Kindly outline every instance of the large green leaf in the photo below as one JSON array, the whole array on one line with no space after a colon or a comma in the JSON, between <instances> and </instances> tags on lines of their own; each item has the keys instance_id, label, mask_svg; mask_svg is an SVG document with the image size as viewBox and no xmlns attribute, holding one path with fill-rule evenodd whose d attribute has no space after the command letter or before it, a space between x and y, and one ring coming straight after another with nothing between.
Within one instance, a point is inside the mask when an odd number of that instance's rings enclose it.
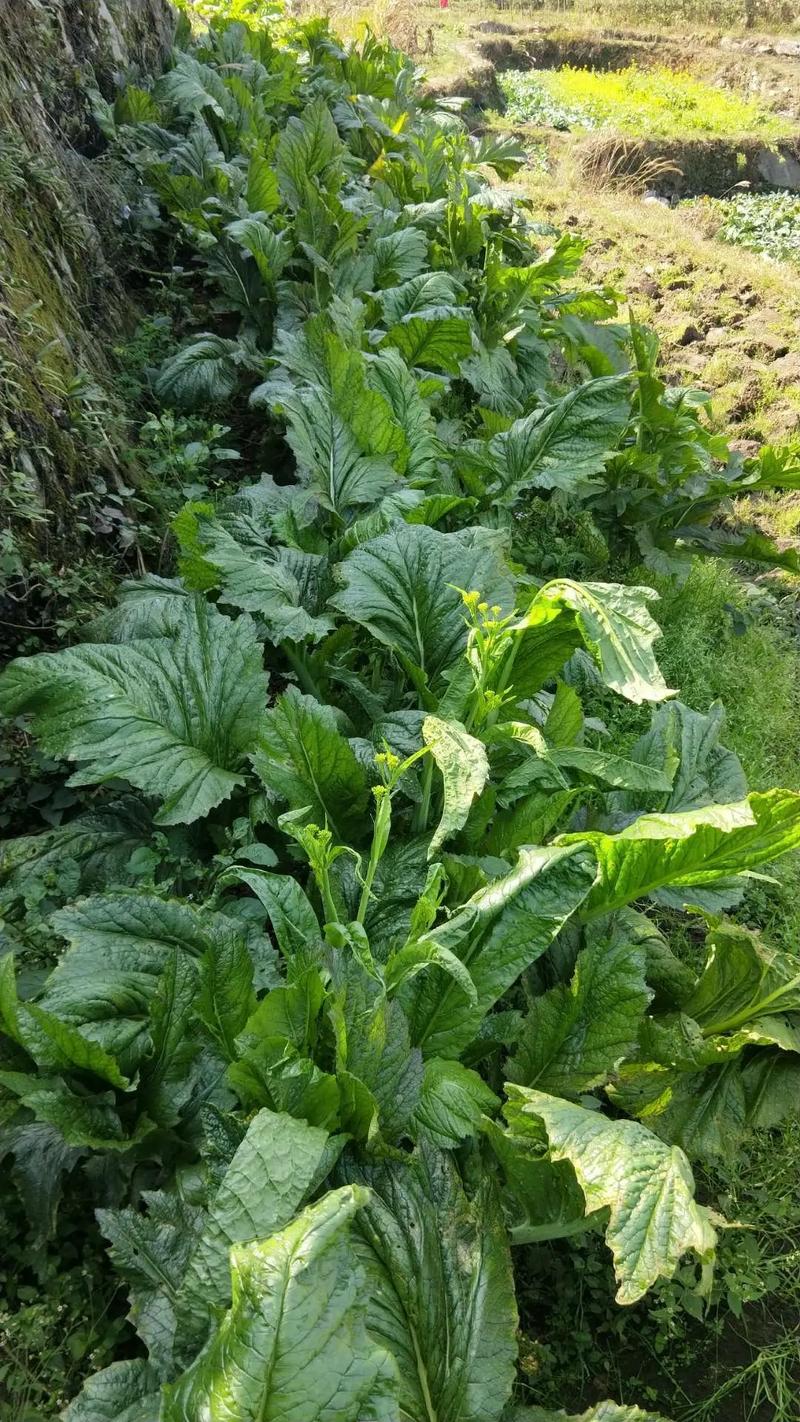
<instances>
[{"instance_id":1,"label":"large green leaf","mask_svg":"<svg viewBox=\"0 0 800 1422\"><path fill-rule=\"evenodd\" d=\"M507 1417L507 1422L667 1422L660 1414L644 1411L633 1405L620 1405L611 1401L603 1401L591 1407L579 1415L535 1407L522 1407L512 1410Z\"/></svg>"},{"instance_id":2,"label":"large green leaf","mask_svg":"<svg viewBox=\"0 0 800 1422\"><path fill-rule=\"evenodd\" d=\"M712 1257L716 1236L707 1210L695 1203L692 1171L682 1150L667 1145L636 1122L610 1120L600 1113L521 1086L509 1086L508 1119L517 1133L536 1132L539 1122L543 1125L551 1160L571 1163L585 1199L587 1213L599 1209L609 1210L606 1238L613 1255L620 1303L635 1303L659 1277L671 1276L683 1254L693 1249L704 1262Z\"/></svg>"},{"instance_id":3,"label":"large green leaf","mask_svg":"<svg viewBox=\"0 0 800 1422\"><path fill-rule=\"evenodd\" d=\"M465 1067L459 1062L432 1058L425 1063L420 1099L415 1115L415 1124L440 1148L451 1149L457 1146L467 1137L475 1133L484 1114L492 1112L499 1107L499 1100L476 1072Z\"/></svg>"},{"instance_id":4,"label":"large green leaf","mask_svg":"<svg viewBox=\"0 0 800 1422\"><path fill-rule=\"evenodd\" d=\"M617 446L630 417L630 382L628 376L612 376L586 381L554 404L536 410L514 423L509 430L495 436L489 447L496 492L507 498L514 497L525 487L554 488L574 492L580 484L600 472L609 456Z\"/></svg>"},{"instance_id":5,"label":"large green leaf","mask_svg":"<svg viewBox=\"0 0 800 1422\"><path fill-rule=\"evenodd\" d=\"M472 1002L449 973L435 965L411 985L407 999L413 1039L420 1044L426 1057L456 1058L470 1042L487 1012L523 971L541 955L590 892L596 869L591 855L557 848L523 848L513 872L482 889L452 918L422 937L420 944L430 942L453 951L470 973L478 1000Z\"/></svg>"},{"instance_id":6,"label":"large green leaf","mask_svg":"<svg viewBox=\"0 0 800 1422\"><path fill-rule=\"evenodd\" d=\"M101 886L133 883L136 875L130 868L131 856L153 835L152 818L143 802L131 794L87 810L69 821L42 832L0 842L0 879L6 892L26 894L36 881L46 882L70 865L76 870L76 889L84 893Z\"/></svg>"},{"instance_id":7,"label":"large green leaf","mask_svg":"<svg viewBox=\"0 0 800 1422\"><path fill-rule=\"evenodd\" d=\"M263 1110L253 1118L206 1209L188 1205L176 1194L146 1192L147 1214L131 1209L98 1211L98 1221L111 1243L111 1257L129 1287L130 1318L162 1376L174 1376L177 1365L191 1361L220 1309L231 1303L229 1253L231 1245L261 1240L287 1225L332 1160L326 1134L295 1120Z\"/></svg>"},{"instance_id":8,"label":"large green leaf","mask_svg":"<svg viewBox=\"0 0 800 1422\"><path fill-rule=\"evenodd\" d=\"M596 1228L603 1220L603 1211L586 1212L583 1194L568 1161L551 1161L543 1151L542 1142L528 1134L529 1124L524 1122L520 1132L515 1128L513 1106L507 1104L504 1111L512 1124L506 1128L488 1117L481 1122L481 1129L492 1147L503 1184L501 1201L512 1244L526 1244L568 1237Z\"/></svg>"},{"instance_id":9,"label":"large green leaf","mask_svg":"<svg viewBox=\"0 0 800 1422\"><path fill-rule=\"evenodd\" d=\"M32 1244L36 1249L53 1236L65 1178L85 1153L80 1149L66 1144L58 1131L50 1124L14 1119L0 1130L0 1159L16 1185L32 1228ZM9 1170L6 1161L10 1155L14 1161Z\"/></svg>"},{"instance_id":10,"label":"large green leaf","mask_svg":"<svg viewBox=\"0 0 800 1422\"><path fill-rule=\"evenodd\" d=\"M656 803L663 813L698 809L710 803L729 804L744 798L747 792L746 779L738 757L719 743L725 725L725 713L719 701L713 704L705 715L675 701L654 708L650 729L635 744L631 751L631 758L653 768L667 769L672 763L675 768L671 792ZM618 797L615 804L625 812L656 807L652 796L631 795Z\"/></svg>"},{"instance_id":11,"label":"large green leaf","mask_svg":"<svg viewBox=\"0 0 800 1422\"><path fill-rule=\"evenodd\" d=\"M653 642L662 635L650 613L647 605L659 595L649 588L556 579L546 584L534 599L529 612L514 628L524 641L529 629L536 632L543 612L564 609L573 615L583 642L595 661L603 681L619 694L636 703L661 700L671 694L658 668L652 649ZM523 644L522 657L527 654Z\"/></svg>"},{"instance_id":12,"label":"large green leaf","mask_svg":"<svg viewBox=\"0 0 800 1422\"><path fill-rule=\"evenodd\" d=\"M519 1045L507 1068L510 1080L555 1095L572 1096L604 1083L622 1060L635 1047L641 1020L651 996L645 980L646 956L643 947L626 941L622 935L605 937L581 951L571 983L555 987L532 1002L526 1017Z\"/></svg>"},{"instance_id":13,"label":"large green leaf","mask_svg":"<svg viewBox=\"0 0 800 1422\"><path fill-rule=\"evenodd\" d=\"M752 1089L762 1071L765 1081L797 1079L800 1059L800 959L765 946L756 935L738 925L722 922L714 924L706 942L710 951L704 969L692 989L679 995L682 1011L652 1018L643 1025L638 1058L622 1069L610 1094L624 1109L637 1116L664 1139L682 1147L691 1158L732 1160L747 1131L764 1120L761 1109L762 1091ZM776 1090L770 1092L770 1124L778 1123L793 1106L791 1096Z\"/></svg>"},{"instance_id":14,"label":"large green leaf","mask_svg":"<svg viewBox=\"0 0 800 1422\"><path fill-rule=\"evenodd\" d=\"M174 1051L184 1054L177 1024L199 1011L217 1022L222 1011L222 996L230 1000L234 1014L237 983L243 987L243 1004L246 1015L254 969L243 933L230 918L152 893L122 892L93 896L56 912L51 922L71 945L46 983L40 1002L47 1010L80 1027L83 1032L136 1067L150 1044L154 1025L158 1036L155 1058L141 1064L148 1093L158 1092ZM220 1002L212 1007L214 977L224 984ZM163 980L168 968L175 977L170 985ZM206 986L198 998L200 983ZM235 963L239 973L230 973Z\"/></svg>"},{"instance_id":15,"label":"large green leaf","mask_svg":"<svg viewBox=\"0 0 800 1422\"><path fill-rule=\"evenodd\" d=\"M83 785L121 778L163 802L155 820L163 824L188 823L207 814L244 782L243 761L254 748L266 698L266 680L253 624L247 616L230 621L199 596L186 605L175 639L153 639L124 645L90 645L19 659L9 666L0 683L0 710L10 715L31 712L35 732L49 753L78 762L70 783Z\"/></svg>"},{"instance_id":16,"label":"large green leaf","mask_svg":"<svg viewBox=\"0 0 800 1422\"><path fill-rule=\"evenodd\" d=\"M325 1196L277 1234L258 1242L237 1245L231 1250L232 1304L206 1350L182 1377L165 1389L163 1422L196 1422L200 1416L214 1422L235 1417L238 1422L272 1422L288 1418L302 1422L391 1422L396 1415L394 1365L388 1352L366 1334L364 1282L349 1241L349 1222L370 1196L358 1186L346 1186Z\"/></svg>"},{"instance_id":17,"label":"large green leaf","mask_svg":"<svg viewBox=\"0 0 800 1422\"><path fill-rule=\"evenodd\" d=\"M225 232L231 238L253 257L263 280L271 287L276 282L291 255L291 250L287 243L281 238L264 222L252 215L227 224Z\"/></svg>"},{"instance_id":18,"label":"large green leaf","mask_svg":"<svg viewBox=\"0 0 800 1422\"><path fill-rule=\"evenodd\" d=\"M399 1001L388 999L381 984L353 957L339 957L335 963L327 1005L336 1040L336 1065L341 1090L345 1097L354 1091L363 1097L362 1086L369 1094L367 1136L375 1114L382 1136L392 1141L409 1134L422 1083L423 1069L420 1050L411 1047L407 1020ZM343 1085L343 1072L349 1085Z\"/></svg>"},{"instance_id":19,"label":"large green leaf","mask_svg":"<svg viewBox=\"0 0 800 1422\"><path fill-rule=\"evenodd\" d=\"M369 368L361 351L346 344L335 332L314 328L297 354L302 376L291 385L276 387L272 406L287 419L287 440L295 454L303 480L325 507L341 518L362 505L376 504L398 485L397 475L409 467L410 447L403 423L396 417L392 399L371 383Z\"/></svg>"},{"instance_id":20,"label":"large green leaf","mask_svg":"<svg viewBox=\"0 0 800 1422\"><path fill-rule=\"evenodd\" d=\"M155 381L156 393L165 404L193 409L202 405L219 404L228 399L235 391L239 380L239 348L237 342L211 333L202 333L179 349L164 362Z\"/></svg>"},{"instance_id":21,"label":"large green leaf","mask_svg":"<svg viewBox=\"0 0 800 1422\"><path fill-rule=\"evenodd\" d=\"M283 129L275 151L275 168L281 194L294 210L301 206L307 183L315 183L334 191L342 180L341 158L344 148L326 100L320 97L307 104L301 116L289 118Z\"/></svg>"},{"instance_id":22,"label":"large green leaf","mask_svg":"<svg viewBox=\"0 0 800 1422\"><path fill-rule=\"evenodd\" d=\"M201 1212L180 1199L180 1195L146 1191L147 1214L130 1208L120 1210L102 1209L96 1212L100 1229L110 1242L110 1255L117 1270L129 1286L130 1319L148 1350L149 1360L163 1378L173 1371L173 1352L183 1277L196 1242Z\"/></svg>"},{"instance_id":23,"label":"large green leaf","mask_svg":"<svg viewBox=\"0 0 800 1422\"><path fill-rule=\"evenodd\" d=\"M508 1243L489 1179L485 1176L474 1199L469 1200L451 1156L420 1146L408 1164L397 1161L365 1169L348 1162L347 1175L370 1188L370 1201L360 1214L354 1239L367 1274L369 1332L383 1343L396 1360L400 1378L399 1417L415 1422L497 1422L510 1392L515 1370L517 1319Z\"/></svg>"},{"instance_id":24,"label":"large green leaf","mask_svg":"<svg viewBox=\"0 0 800 1422\"><path fill-rule=\"evenodd\" d=\"M643 815L616 836L597 831L559 836L558 844L584 843L598 858L598 879L583 908L587 916L609 912L668 885L680 890L684 902L693 903L692 890L724 881L743 871L752 870L800 844L800 794L775 789L764 794L752 794L743 802L674 814Z\"/></svg>"},{"instance_id":25,"label":"large green leaf","mask_svg":"<svg viewBox=\"0 0 800 1422\"><path fill-rule=\"evenodd\" d=\"M217 576L223 602L259 616L265 621L273 642L319 640L332 629L333 621L323 611L325 599L331 587L326 562L319 556L293 549L248 546L196 504L193 511L184 510L175 526L185 547L191 539L191 559L201 556L203 572L210 568Z\"/></svg>"},{"instance_id":26,"label":"large green leaf","mask_svg":"<svg viewBox=\"0 0 800 1422\"><path fill-rule=\"evenodd\" d=\"M450 315L461 303L465 293L463 288L450 273L442 271L426 271L382 292L379 297L385 324L389 327L414 314L437 315Z\"/></svg>"},{"instance_id":27,"label":"large green leaf","mask_svg":"<svg viewBox=\"0 0 800 1422\"><path fill-rule=\"evenodd\" d=\"M327 1161L328 1138L326 1133L301 1121L263 1109L252 1119L242 1142L229 1165L208 1211L196 1246L187 1262L178 1301L181 1346L201 1341L216 1308L231 1303L229 1256L231 1246L264 1240L287 1225L319 1179Z\"/></svg>"},{"instance_id":28,"label":"large green leaf","mask_svg":"<svg viewBox=\"0 0 800 1422\"><path fill-rule=\"evenodd\" d=\"M692 993L682 1004L682 1009L701 1025L705 1034L720 1033L748 1026L762 1017L773 1014L800 1013L800 958L772 948L762 942L756 934L737 924L723 921L712 925L707 941L710 952L703 971Z\"/></svg>"},{"instance_id":29,"label":"large green leaf","mask_svg":"<svg viewBox=\"0 0 800 1422\"><path fill-rule=\"evenodd\" d=\"M340 567L345 588L330 600L339 611L367 628L377 639L397 653L431 682L457 658L466 645L467 634L463 603L459 590L479 589L485 601L509 608L513 600L510 578L491 543L478 540L469 542L463 534L444 534L422 525L401 525L353 551Z\"/></svg>"},{"instance_id":30,"label":"large green leaf","mask_svg":"<svg viewBox=\"0 0 800 1422\"><path fill-rule=\"evenodd\" d=\"M129 1084L114 1056L71 1024L33 1002L20 1001L17 993L13 957L10 953L0 958L0 1022L7 1037L23 1048L44 1071L65 1071L88 1072L113 1086L124 1090Z\"/></svg>"},{"instance_id":31,"label":"large green leaf","mask_svg":"<svg viewBox=\"0 0 800 1422\"><path fill-rule=\"evenodd\" d=\"M239 881L248 884L266 910L279 948L285 960L291 965L294 957L314 954L322 933L316 914L300 884L288 874L274 874L258 869L246 869L236 865L227 874L226 881Z\"/></svg>"},{"instance_id":32,"label":"large green leaf","mask_svg":"<svg viewBox=\"0 0 800 1422\"><path fill-rule=\"evenodd\" d=\"M87 1379L80 1393L69 1405L63 1415L64 1422L158 1422L161 1404L158 1374L141 1358L116 1362Z\"/></svg>"},{"instance_id":33,"label":"large green leaf","mask_svg":"<svg viewBox=\"0 0 800 1422\"><path fill-rule=\"evenodd\" d=\"M391 327L383 344L398 349L408 366L441 370L453 375L458 375L461 360L470 354L472 347L470 325L463 318L454 316L434 317L411 315Z\"/></svg>"},{"instance_id":34,"label":"large green leaf","mask_svg":"<svg viewBox=\"0 0 800 1422\"><path fill-rule=\"evenodd\" d=\"M290 687L264 716L259 744L253 758L254 765L265 786L286 801L292 810L308 809L310 822L329 827L340 841L364 837L367 788L364 773L348 741L339 732L334 709Z\"/></svg>"}]
</instances>

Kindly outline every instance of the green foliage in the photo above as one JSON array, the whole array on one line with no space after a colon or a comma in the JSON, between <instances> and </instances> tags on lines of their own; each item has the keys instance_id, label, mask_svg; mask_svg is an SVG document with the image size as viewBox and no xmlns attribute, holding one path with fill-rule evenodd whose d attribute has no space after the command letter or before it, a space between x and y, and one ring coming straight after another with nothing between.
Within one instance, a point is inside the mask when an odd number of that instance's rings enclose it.
<instances>
[{"instance_id":1,"label":"green foliage","mask_svg":"<svg viewBox=\"0 0 800 1422\"><path fill-rule=\"evenodd\" d=\"M756 252L772 260L794 262L800 261L800 200L793 194L785 192L769 193L742 193L723 200L703 200L703 207L710 207L720 222L716 235L723 240Z\"/></svg>"},{"instance_id":2,"label":"green foliage","mask_svg":"<svg viewBox=\"0 0 800 1422\"><path fill-rule=\"evenodd\" d=\"M541 583L527 559L522 506L571 501L672 567L715 539L708 525L722 491L795 480L793 461L775 453L744 466L708 434L693 399L660 383L648 333L605 325L614 301L573 286L583 244L569 237L544 255L525 210L499 202L482 169L507 176L522 159L513 145L476 140L416 91L413 66L373 37L342 50L321 20L219 25L177 48L161 78L120 97L105 121L193 253L220 329L192 333L163 363L155 388L184 412L151 420L152 472L192 496L174 518L180 575L132 580L74 648L13 661L0 682L0 704L95 793L91 807L48 832L3 846L1 1144L20 1179L36 1178L46 1140L49 1172L28 1195L43 1235L54 1229L63 1180L86 1180L146 1356L126 1357L90 1379L67 1418L324 1417L500 1422L514 1390L517 1319L509 1245L602 1232L614 1256L620 1302L636 1300L691 1252L707 1293L715 1235L688 1163L765 1121L766 1081L771 1122L792 1107L800 1013L790 960L721 918L760 867L800 845L800 796L784 789L749 794L737 757L723 745L720 708L703 715L675 701L657 662L653 590L562 576ZM195 426L197 407L241 408L246 399L268 424L283 466L234 491L213 472L225 426ZM707 911L710 951L704 963L681 963L658 930L663 908ZM614 697L646 710L650 728L629 745L608 737L599 713ZM722 1070L745 1105L731 1133L730 1094L711 1091L698 1134L671 1101L710 1088ZM25 947L66 939L56 963L31 974ZM735 945L722 982L717 944Z\"/></svg>"}]
</instances>

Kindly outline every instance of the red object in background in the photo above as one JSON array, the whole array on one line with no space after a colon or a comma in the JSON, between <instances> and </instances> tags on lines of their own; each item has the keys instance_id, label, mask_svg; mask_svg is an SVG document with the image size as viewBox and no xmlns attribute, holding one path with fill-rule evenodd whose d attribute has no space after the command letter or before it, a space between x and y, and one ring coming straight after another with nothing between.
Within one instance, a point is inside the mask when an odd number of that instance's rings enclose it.
<instances>
[{"instance_id":1,"label":"red object in background","mask_svg":"<svg viewBox=\"0 0 800 1422\"><path fill-rule=\"evenodd\" d=\"M448 8L449 0L439 0L440 8Z\"/></svg>"}]
</instances>

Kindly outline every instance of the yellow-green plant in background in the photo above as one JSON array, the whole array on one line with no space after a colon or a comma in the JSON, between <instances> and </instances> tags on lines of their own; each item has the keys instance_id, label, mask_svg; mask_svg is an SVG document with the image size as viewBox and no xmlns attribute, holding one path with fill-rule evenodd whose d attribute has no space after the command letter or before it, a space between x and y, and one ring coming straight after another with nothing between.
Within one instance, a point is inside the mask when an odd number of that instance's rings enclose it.
<instances>
[{"instance_id":1,"label":"yellow-green plant in background","mask_svg":"<svg viewBox=\"0 0 800 1422\"><path fill-rule=\"evenodd\" d=\"M662 67L644 71L632 66L613 72L599 72L566 66L560 70L510 71L498 77L506 99L508 117L521 122L544 122L560 128L578 127L592 129L608 125L633 133L656 136L691 135L726 136L753 133L773 139L789 132L789 123L735 92L710 85L688 72Z\"/></svg>"}]
</instances>

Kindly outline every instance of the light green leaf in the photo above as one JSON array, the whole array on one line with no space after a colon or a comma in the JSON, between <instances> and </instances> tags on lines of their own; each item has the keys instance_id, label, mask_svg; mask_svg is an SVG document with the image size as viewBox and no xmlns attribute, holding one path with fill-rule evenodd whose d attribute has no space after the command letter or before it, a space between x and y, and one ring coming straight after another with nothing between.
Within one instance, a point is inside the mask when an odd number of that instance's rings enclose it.
<instances>
[{"instance_id":1,"label":"light green leaf","mask_svg":"<svg viewBox=\"0 0 800 1422\"><path fill-rule=\"evenodd\" d=\"M455 308L462 304L465 293L463 288L450 273L443 271L424 271L382 292L379 298L385 324L389 327L396 325L411 315L419 314L440 316L453 314Z\"/></svg>"},{"instance_id":2,"label":"light green leaf","mask_svg":"<svg viewBox=\"0 0 800 1422\"><path fill-rule=\"evenodd\" d=\"M128 1080L121 1072L117 1061L96 1042L80 1033L74 1026L36 1004L19 1000L16 987L13 956L9 953L0 959L0 1018L6 1034L26 1051L44 1071L70 1071L89 1072L123 1091L129 1086Z\"/></svg>"},{"instance_id":3,"label":"light green leaf","mask_svg":"<svg viewBox=\"0 0 800 1422\"><path fill-rule=\"evenodd\" d=\"M277 176L269 163L259 152L252 152L249 159L247 177L247 203L252 213L265 213L269 215L279 207L280 200Z\"/></svg>"},{"instance_id":4,"label":"light green leaf","mask_svg":"<svg viewBox=\"0 0 800 1422\"><path fill-rule=\"evenodd\" d=\"M617 836L594 832L559 836L558 844L584 843L598 858L598 879L583 909L587 916L609 912L668 885L681 889L684 901L692 904L692 889L724 881L737 873L753 869L800 844L800 794L775 789L764 794L752 794L744 802L675 814L641 816Z\"/></svg>"},{"instance_id":5,"label":"light green leaf","mask_svg":"<svg viewBox=\"0 0 800 1422\"><path fill-rule=\"evenodd\" d=\"M671 777L669 773L654 766L644 765L634 759L628 759L584 746L571 746L550 750L552 761L557 767L574 770L586 778L598 780L603 784L614 788L653 792L669 792L671 788Z\"/></svg>"},{"instance_id":6,"label":"light green leaf","mask_svg":"<svg viewBox=\"0 0 800 1422\"><path fill-rule=\"evenodd\" d=\"M386 965L385 978L387 990L395 991L427 968L434 965L451 976L470 1002L477 1005L477 991L469 972L462 961L445 945L439 942L431 935L425 935L408 943L391 955Z\"/></svg>"},{"instance_id":7,"label":"light green leaf","mask_svg":"<svg viewBox=\"0 0 800 1422\"><path fill-rule=\"evenodd\" d=\"M472 348L471 330L467 321L460 317L450 316L429 318L417 315L412 315L391 327L382 344L397 349L409 367L420 367L444 371L453 375L458 375L461 360L470 355Z\"/></svg>"},{"instance_id":8,"label":"light green leaf","mask_svg":"<svg viewBox=\"0 0 800 1422\"><path fill-rule=\"evenodd\" d=\"M633 1405L620 1405L611 1401L603 1401L589 1408L582 1414L578 1415L536 1407L523 1407L512 1410L507 1417L506 1422L668 1422L659 1414L645 1412Z\"/></svg>"},{"instance_id":9,"label":"light green leaf","mask_svg":"<svg viewBox=\"0 0 800 1422\"><path fill-rule=\"evenodd\" d=\"M121 778L163 801L155 820L162 824L189 823L207 814L244 782L242 771L245 755L254 748L266 697L266 680L253 624L247 616L230 621L200 597L187 603L176 638L135 642L124 646L88 645L16 660L8 667L0 683L0 709L9 715L32 713L34 730L47 752L79 763L69 783L83 785Z\"/></svg>"},{"instance_id":10,"label":"light green leaf","mask_svg":"<svg viewBox=\"0 0 800 1422\"><path fill-rule=\"evenodd\" d=\"M683 1011L700 1023L705 1035L738 1030L766 1015L800 1011L800 959L765 945L756 934L737 924L723 921L713 924L707 938L707 946L710 950L704 969L692 993L682 1004Z\"/></svg>"},{"instance_id":11,"label":"light green leaf","mask_svg":"<svg viewBox=\"0 0 800 1422\"><path fill-rule=\"evenodd\" d=\"M278 1233L259 1242L235 1245L231 1252L232 1304L210 1344L186 1373L166 1389L162 1422L196 1422L200 1416L214 1422L234 1417L240 1422L269 1422L290 1417L296 1422L388 1422L397 1415L394 1402L395 1370L389 1354L366 1333L363 1279L349 1241L349 1222L370 1197L362 1188L346 1186L325 1196Z\"/></svg>"},{"instance_id":12,"label":"light green leaf","mask_svg":"<svg viewBox=\"0 0 800 1422\"><path fill-rule=\"evenodd\" d=\"M225 228L227 235L253 257L263 281L269 286L274 286L291 255L291 248L267 224L252 216L248 216L227 224Z\"/></svg>"},{"instance_id":13,"label":"light green leaf","mask_svg":"<svg viewBox=\"0 0 800 1422\"><path fill-rule=\"evenodd\" d=\"M594 659L606 685L633 702L659 701L671 694L658 668L652 650L652 643L662 635L660 629L651 616L647 604L659 597L651 588L599 583L578 583L565 579L557 579L545 585L533 600L529 615L518 624L519 633L524 634L528 625L535 626L539 610L546 607L569 609L574 615L584 644Z\"/></svg>"},{"instance_id":14,"label":"light green leaf","mask_svg":"<svg viewBox=\"0 0 800 1422\"><path fill-rule=\"evenodd\" d=\"M423 721L422 734L443 777L444 791L442 814L428 849L428 859L434 859L441 845L465 825L473 801L482 791L489 774L488 758L482 742L469 734L461 724L429 716Z\"/></svg>"},{"instance_id":15,"label":"light green leaf","mask_svg":"<svg viewBox=\"0 0 800 1422\"><path fill-rule=\"evenodd\" d=\"M301 642L309 639L320 640L333 628L332 619L324 613L324 603L331 586L326 559L291 548L273 548L264 543L259 546L248 546L248 524L242 527L243 541L239 542L235 521L230 532L202 505L188 505L173 524L187 555L182 562L185 578L191 578L195 586L214 584L215 573L223 602L265 619L271 640Z\"/></svg>"},{"instance_id":16,"label":"light green leaf","mask_svg":"<svg viewBox=\"0 0 800 1422\"><path fill-rule=\"evenodd\" d=\"M251 1120L243 1141L235 1153L209 1208L196 1247L189 1258L178 1301L181 1347L199 1345L216 1308L231 1304L229 1257L231 1246L266 1240L289 1223L316 1182L327 1153L327 1133L298 1120L263 1109Z\"/></svg>"},{"instance_id":17,"label":"light green leaf","mask_svg":"<svg viewBox=\"0 0 800 1422\"><path fill-rule=\"evenodd\" d=\"M281 194L290 207L296 209L302 205L306 183L315 184L333 191L340 185L342 173L341 158L344 148L331 114L328 102L320 97L307 104L300 117L290 117L283 128L275 152L275 169Z\"/></svg>"},{"instance_id":18,"label":"light green leaf","mask_svg":"<svg viewBox=\"0 0 800 1422\"><path fill-rule=\"evenodd\" d=\"M485 133L478 138L471 140L472 152L472 161L476 166L485 165L491 166L503 180L510 178L523 166L528 162L528 155L514 134Z\"/></svg>"},{"instance_id":19,"label":"light green leaf","mask_svg":"<svg viewBox=\"0 0 800 1422\"><path fill-rule=\"evenodd\" d=\"M694 1181L689 1164L682 1150L667 1145L636 1122L612 1121L600 1113L527 1088L508 1086L514 1128L522 1134L527 1123L543 1122L552 1161L567 1160L572 1165L585 1199L587 1213L603 1208L609 1211L606 1239L613 1255L618 1285L617 1302L636 1302L659 1277L670 1277L684 1253L693 1249L704 1263L712 1257L716 1238L707 1210L694 1201Z\"/></svg>"}]
</instances>

